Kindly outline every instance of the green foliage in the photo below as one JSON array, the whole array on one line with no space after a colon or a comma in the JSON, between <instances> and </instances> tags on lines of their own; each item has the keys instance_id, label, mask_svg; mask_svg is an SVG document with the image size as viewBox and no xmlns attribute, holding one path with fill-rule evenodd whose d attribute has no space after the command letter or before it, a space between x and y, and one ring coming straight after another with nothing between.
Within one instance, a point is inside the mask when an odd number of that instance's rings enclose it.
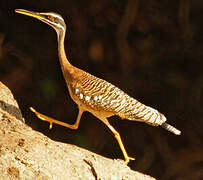
<instances>
[{"instance_id":1,"label":"green foliage","mask_svg":"<svg viewBox=\"0 0 203 180\"><path fill-rule=\"evenodd\" d=\"M57 82L53 79L46 79L42 81L41 80L40 89L41 91L46 100L50 101L54 99L55 98L56 98L58 90L58 86Z\"/></svg>"}]
</instances>

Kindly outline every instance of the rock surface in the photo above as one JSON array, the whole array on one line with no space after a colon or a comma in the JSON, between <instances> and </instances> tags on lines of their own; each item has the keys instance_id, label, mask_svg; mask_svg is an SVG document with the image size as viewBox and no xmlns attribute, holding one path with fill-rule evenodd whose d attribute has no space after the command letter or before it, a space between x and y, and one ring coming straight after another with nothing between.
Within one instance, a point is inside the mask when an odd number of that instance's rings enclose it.
<instances>
[{"instance_id":1,"label":"rock surface","mask_svg":"<svg viewBox=\"0 0 203 180\"><path fill-rule=\"evenodd\" d=\"M54 141L29 127L25 124L20 110L9 89L0 82L0 180L14 179L25 180L23 179L54 180L81 180L139 180L152 180L154 178L132 170L124 164L124 161L120 160L114 160L103 157L84 149L72 145Z\"/></svg>"}]
</instances>

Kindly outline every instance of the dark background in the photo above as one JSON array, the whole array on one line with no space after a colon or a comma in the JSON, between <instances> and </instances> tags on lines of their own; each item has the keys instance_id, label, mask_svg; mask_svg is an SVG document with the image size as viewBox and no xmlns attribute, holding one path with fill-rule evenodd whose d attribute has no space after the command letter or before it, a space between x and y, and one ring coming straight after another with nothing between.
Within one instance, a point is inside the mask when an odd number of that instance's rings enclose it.
<instances>
[{"instance_id":1,"label":"dark background","mask_svg":"<svg viewBox=\"0 0 203 180\"><path fill-rule=\"evenodd\" d=\"M74 123L78 113L77 105L71 100L62 75L58 58L56 33L51 27L30 17L14 13L14 9L19 8L42 12L52 11L60 13L64 18L67 25L67 34L65 43L67 55L72 64L114 84L132 96L145 104L155 108L167 116L168 122L182 131L182 136L176 136L158 127L154 127L141 123L123 120L117 117L110 118L110 122L120 133L129 156L136 157L136 161L130 161L129 166L133 169L146 173L159 179L203 179L203 144L202 140L203 134L203 112L202 108L203 100L203 2L199 0L162 1L158 0L94 0L90 1L76 0L66 0L56 1L44 0L32 1L20 0L16 1L6 0L0 1L0 80L12 90L19 104L28 125L55 140L76 145L110 158L124 158L112 134L104 124L89 113L84 113L79 129L75 131L54 125L52 130L48 129L49 125L36 118L33 113L28 110L31 105L41 112L64 122Z\"/></svg>"}]
</instances>

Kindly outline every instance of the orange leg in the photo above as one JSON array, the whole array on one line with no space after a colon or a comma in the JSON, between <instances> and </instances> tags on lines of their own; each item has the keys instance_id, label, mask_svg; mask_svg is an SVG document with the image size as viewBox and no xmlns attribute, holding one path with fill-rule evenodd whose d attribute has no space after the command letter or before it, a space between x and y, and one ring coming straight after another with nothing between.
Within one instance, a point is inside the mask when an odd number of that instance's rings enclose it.
<instances>
[{"instance_id":1,"label":"orange leg","mask_svg":"<svg viewBox=\"0 0 203 180\"><path fill-rule=\"evenodd\" d=\"M44 121L46 121L50 123L49 129L50 128L51 130L53 123L56 124L72 129L78 129L78 128L82 114L85 111L79 108L78 116L76 121L75 124L71 125L70 124L59 121L47 116L40 113L35 110L34 108L30 107L30 110L35 113L36 116L40 119Z\"/></svg>"},{"instance_id":2,"label":"orange leg","mask_svg":"<svg viewBox=\"0 0 203 180\"><path fill-rule=\"evenodd\" d=\"M30 110L35 113L38 118L44 121L46 121L50 123L50 129L52 128L52 124L54 123L65 127L73 129L77 129L79 125L80 120L83 112L85 111L79 108L78 116L75 124L71 125L70 124L59 121L47 116L42 114L38 112L33 108L31 106ZM118 142L125 159L125 164L128 164L130 160L136 160L133 158L128 156L128 155L122 142L120 135L113 127L114 126L111 126L107 119L103 117L103 118L97 116L99 119L107 125L114 135L117 141Z\"/></svg>"},{"instance_id":3,"label":"orange leg","mask_svg":"<svg viewBox=\"0 0 203 180\"><path fill-rule=\"evenodd\" d=\"M120 135L113 127L114 126L111 126L106 117L105 119L103 116L103 118L96 116L101 120L103 121L101 122L104 122L112 132L114 135L116 139L119 144L121 150L123 154L125 159L125 163L126 165L128 164L130 160L135 160L135 158L129 157L122 142Z\"/></svg>"}]
</instances>

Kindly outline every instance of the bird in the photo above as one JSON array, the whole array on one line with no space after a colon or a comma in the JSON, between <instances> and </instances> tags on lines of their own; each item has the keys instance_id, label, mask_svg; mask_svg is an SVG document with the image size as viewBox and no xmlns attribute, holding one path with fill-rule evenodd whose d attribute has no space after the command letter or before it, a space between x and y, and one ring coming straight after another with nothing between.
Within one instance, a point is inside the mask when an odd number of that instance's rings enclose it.
<instances>
[{"instance_id":1,"label":"bird","mask_svg":"<svg viewBox=\"0 0 203 180\"><path fill-rule=\"evenodd\" d=\"M57 13L53 12L38 12L30 11L22 9L16 9L15 12L35 18L47 24L53 28L56 32L57 36L58 48L58 54L61 67L63 75L71 97L78 106L78 113L76 121L74 124L69 124L55 119L45 115L37 111L31 106L30 109L40 120L46 121L50 124L49 128L51 129L53 124L57 124L71 129L78 129L81 118L83 112L88 111L104 123L111 131L114 135L119 145L124 157L125 164L128 164L130 160L135 160L135 158L129 156L125 148L120 135L118 131L109 123L108 118L115 115L119 116L121 119L125 119L133 121L138 121L146 123L153 126L162 126L162 127L176 135L180 135L181 131L170 125L166 121L166 117L161 113L157 110L149 106L143 104L120 89L112 84L87 72L72 65L68 59L65 51L64 42L66 31L66 25L61 15Z\"/></svg>"}]
</instances>

